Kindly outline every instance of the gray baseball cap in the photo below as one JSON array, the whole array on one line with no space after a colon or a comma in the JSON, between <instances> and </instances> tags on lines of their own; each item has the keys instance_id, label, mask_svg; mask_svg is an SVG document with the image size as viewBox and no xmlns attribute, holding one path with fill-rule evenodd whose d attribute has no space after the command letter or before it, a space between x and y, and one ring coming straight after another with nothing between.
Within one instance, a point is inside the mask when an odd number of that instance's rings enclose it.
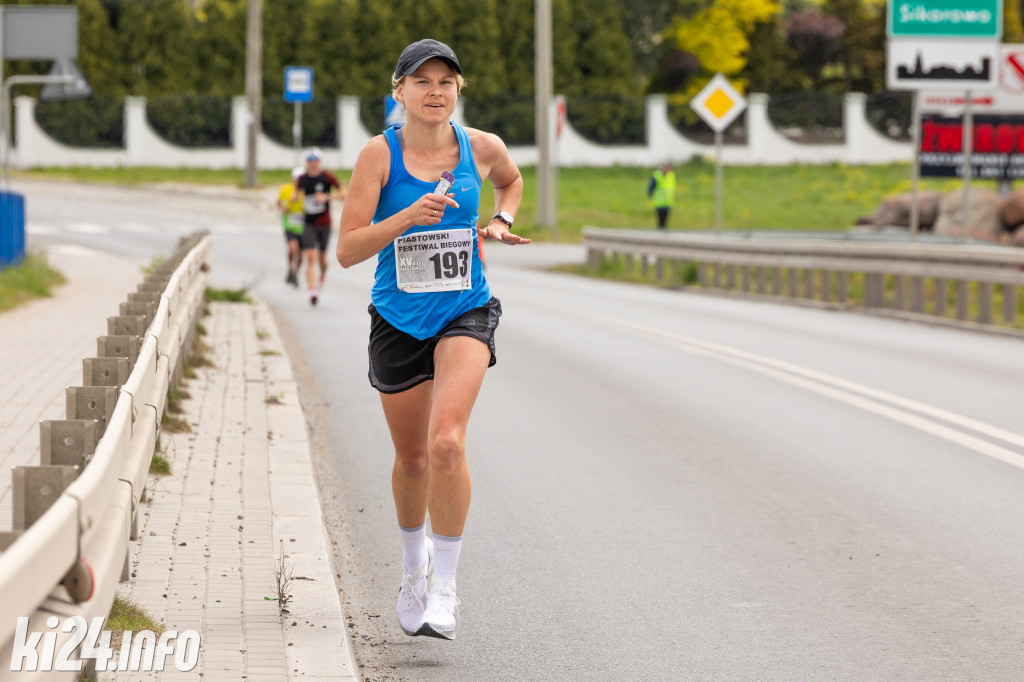
<instances>
[{"instance_id":1,"label":"gray baseball cap","mask_svg":"<svg viewBox=\"0 0 1024 682\"><path fill-rule=\"evenodd\" d=\"M463 73L457 57L452 49L445 44L433 39L424 39L413 43L406 47L399 58L394 75L395 79L414 73L423 63L432 58L440 58L447 62L459 75Z\"/></svg>"}]
</instances>

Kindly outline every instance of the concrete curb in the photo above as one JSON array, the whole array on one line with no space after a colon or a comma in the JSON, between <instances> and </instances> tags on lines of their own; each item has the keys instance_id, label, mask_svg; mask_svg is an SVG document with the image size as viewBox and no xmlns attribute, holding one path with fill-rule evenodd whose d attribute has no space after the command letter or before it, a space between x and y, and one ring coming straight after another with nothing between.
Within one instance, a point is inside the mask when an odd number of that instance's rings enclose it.
<instances>
[{"instance_id":1,"label":"concrete curb","mask_svg":"<svg viewBox=\"0 0 1024 682\"><path fill-rule=\"evenodd\" d=\"M252 304L209 303L211 315L201 320L208 333L201 337L212 365L195 368L195 378L185 382L182 419L192 428L192 433L162 433L161 444L174 473L161 477L151 476L147 484L148 507L142 516L138 541L131 548L132 578L120 591L147 610L166 629L198 631L202 638L199 665L191 672L178 672L173 666L161 673L119 673L99 678L110 680L171 679L208 680L358 680L358 670L342 611L312 463L307 427L291 365L269 308L259 299ZM284 614L277 603L279 575L291 575Z\"/></svg>"}]
</instances>

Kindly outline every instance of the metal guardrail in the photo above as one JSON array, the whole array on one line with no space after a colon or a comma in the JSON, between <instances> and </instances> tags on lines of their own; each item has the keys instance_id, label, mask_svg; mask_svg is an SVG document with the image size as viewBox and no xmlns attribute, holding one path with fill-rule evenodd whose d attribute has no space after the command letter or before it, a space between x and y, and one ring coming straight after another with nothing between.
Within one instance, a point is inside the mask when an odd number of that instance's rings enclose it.
<instances>
[{"instance_id":1,"label":"metal guardrail","mask_svg":"<svg viewBox=\"0 0 1024 682\"><path fill-rule=\"evenodd\" d=\"M759 234L722 235L624 230L584 227L583 235L588 267L595 270L610 263L664 283L693 284L711 290L733 291L826 305L936 321L943 320L1024 334L1020 305L1024 283L1024 250L1012 247L917 241L875 240L851 238L815 238L804 235L790 237Z\"/></svg>"},{"instance_id":2,"label":"metal guardrail","mask_svg":"<svg viewBox=\"0 0 1024 682\"><path fill-rule=\"evenodd\" d=\"M76 614L91 622L92 617L109 614L118 582L128 578L128 542L135 538L137 510L156 443L169 387L179 379L204 301L205 277L211 254L211 237L201 232L181 240L173 255L148 276L120 307L120 315L108 318L108 335L98 337L98 357L83 359L83 386L66 388L67 421L40 422L40 467L16 467L12 473L15 530L0 534L0 680L67 679L71 673L9 672L17 617L30 616L28 632L47 632L46 619L55 614L61 621ZM57 651L72 635L57 631Z\"/></svg>"}]
</instances>

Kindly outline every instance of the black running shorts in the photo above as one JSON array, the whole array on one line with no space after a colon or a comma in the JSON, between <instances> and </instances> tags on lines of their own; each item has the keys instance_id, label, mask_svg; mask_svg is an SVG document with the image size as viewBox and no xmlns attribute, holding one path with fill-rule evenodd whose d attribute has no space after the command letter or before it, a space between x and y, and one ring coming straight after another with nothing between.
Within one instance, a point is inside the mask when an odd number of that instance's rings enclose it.
<instances>
[{"instance_id":1,"label":"black running shorts","mask_svg":"<svg viewBox=\"0 0 1024 682\"><path fill-rule=\"evenodd\" d=\"M500 301L493 296L486 305L469 310L444 327L434 336L424 340L420 340L395 328L380 315L372 304L367 308L371 318L369 346L369 380L372 386L382 393L399 393L434 378L434 351L439 339L450 336L467 336L477 339L489 347L491 355L488 368L496 363L494 336L502 311Z\"/></svg>"},{"instance_id":2,"label":"black running shorts","mask_svg":"<svg viewBox=\"0 0 1024 682\"><path fill-rule=\"evenodd\" d=\"M311 225L306 223L300 239L301 249L306 250L317 249L322 252L326 252L332 228L328 225L324 226L319 226Z\"/></svg>"}]
</instances>

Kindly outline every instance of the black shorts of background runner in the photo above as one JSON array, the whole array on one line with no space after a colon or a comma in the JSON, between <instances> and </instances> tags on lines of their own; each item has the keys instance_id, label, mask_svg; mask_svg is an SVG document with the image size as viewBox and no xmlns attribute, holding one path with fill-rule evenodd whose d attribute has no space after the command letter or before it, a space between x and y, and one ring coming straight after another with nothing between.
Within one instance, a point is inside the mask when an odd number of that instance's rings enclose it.
<instances>
[{"instance_id":1,"label":"black shorts of background runner","mask_svg":"<svg viewBox=\"0 0 1024 682\"><path fill-rule=\"evenodd\" d=\"M286 242L287 243L294 241L299 242L301 248L301 234L287 230L283 230Z\"/></svg>"},{"instance_id":2,"label":"black shorts of background runner","mask_svg":"<svg viewBox=\"0 0 1024 682\"><path fill-rule=\"evenodd\" d=\"M371 318L369 348L369 380L372 386L382 393L388 394L401 392L434 378L434 349L441 338L453 336L466 336L477 339L487 345L491 354L488 368L496 364L494 334L502 311L499 299L492 297L486 305L469 310L444 327L434 336L424 340L420 340L395 328L380 315L372 304L367 308Z\"/></svg>"},{"instance_id":3,"label":"black shorts of background runner","mask_svg":"<svg viewBox=\"0 0 1024 682\"><path fill-rule=\"evenodd\" d=\"M317 249L322 252L326 252L331 232L331 226L319 226L311 225L307 223L304 227L300 240L301 248L304 250Z\"/></svg>"}]
</instances>

